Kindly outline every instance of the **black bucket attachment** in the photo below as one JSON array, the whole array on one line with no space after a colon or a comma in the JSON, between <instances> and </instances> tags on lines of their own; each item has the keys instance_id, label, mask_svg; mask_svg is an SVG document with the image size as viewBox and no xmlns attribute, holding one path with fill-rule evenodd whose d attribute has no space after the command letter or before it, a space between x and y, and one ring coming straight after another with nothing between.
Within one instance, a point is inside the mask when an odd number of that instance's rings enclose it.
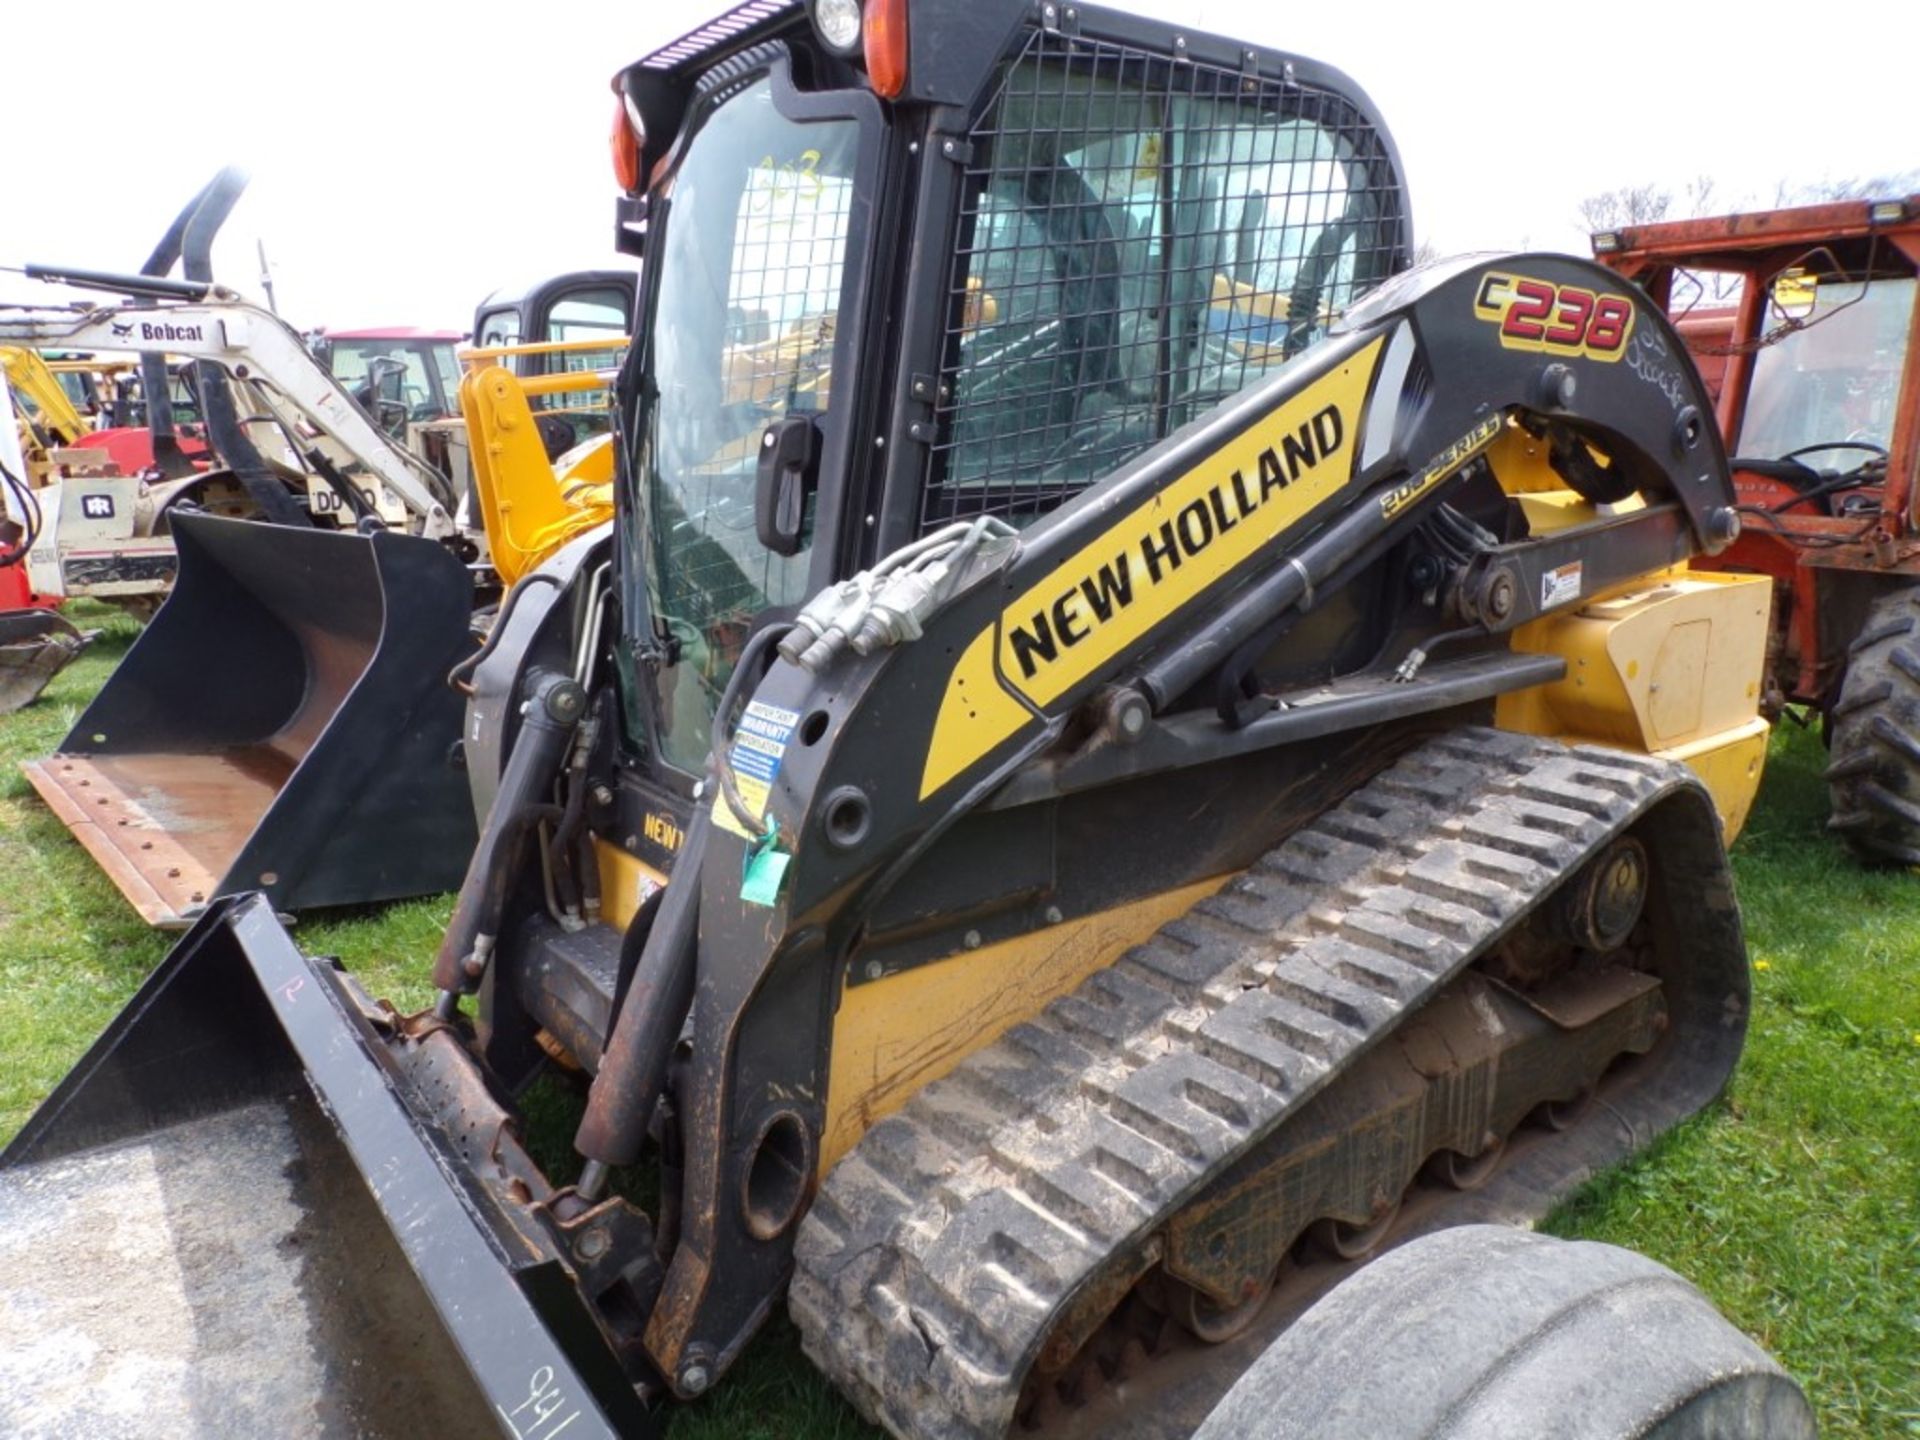
<instances>
[{"instance_id":1,"label":"black bucket attachment","mask_svg":"<svg viewBox=\"0 0 1920 1440\"><path fill-rule=\"evenodd\" d=\"M180 929L220 895L262 890L281 912L438 892L458 886L475 843L477 829L464 776L454 763L464 708L444 677L471 648L472 582L460 561L438 543L389 531L366 536L187 515L172 522L180 570L167 600L53 757L24 766L34 786L150 924Z\"/></svg>"},{"instance_id":2,"label":"black bucket attachment","mask_svg":"<svg viewBox=\"0 0 1920 1440\"><path fill-rule=\"evenodd\" d=\"M91 639L59 615L37 608L0 612L0 716L15 712L35 700L55 674L79 656Z\"/></svg>"},{"instance_id":3,"label":"black bucket attachment","mask_svg":"<svg viewBox=\"0 0 1920 1440\"><path fill-rule=\"evenodd\" d=\"M523 1440L580 1440L654 1434L643 1407L603 1346L567 1344L591 1326L558 1258L490 1227L446 1141L416 1122L359 994L332 964L302 956L260 896L218 903L174 950L0 1157L0 1431L101 1437L237 1435L472 1436L494 1431Z\"/></svg>"}]
</instances>

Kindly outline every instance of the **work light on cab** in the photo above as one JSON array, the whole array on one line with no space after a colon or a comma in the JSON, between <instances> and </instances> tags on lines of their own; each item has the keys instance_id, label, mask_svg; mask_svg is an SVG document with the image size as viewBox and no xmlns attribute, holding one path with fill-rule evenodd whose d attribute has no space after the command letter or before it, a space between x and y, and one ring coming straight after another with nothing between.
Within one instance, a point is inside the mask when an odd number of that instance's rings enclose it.
<instances>
[{"instance_id":1,"label":"work light on cab","mask_svg":"<svg viewBox=\"0 0 1920 1440\"><path fill-rule=\"evenodd\" d=\"M862 36L862 15L859 0L816 0L813 10L814 27L825 45L836 53L850 56L860 48Z\"/></svg>"},{"instance_id":2,"label":"work light on cab","mask_svg":"<svg viewBox=\"0 0 1920 1440\"><path fill-rule=\"evenodd\" d=\"M814 30L828 50L840 56L858 60L865 68L871 88L883 98L894 99L904 93L907 65L906 0L813 0L811 12Z\"/></svg>"}]
</instances>

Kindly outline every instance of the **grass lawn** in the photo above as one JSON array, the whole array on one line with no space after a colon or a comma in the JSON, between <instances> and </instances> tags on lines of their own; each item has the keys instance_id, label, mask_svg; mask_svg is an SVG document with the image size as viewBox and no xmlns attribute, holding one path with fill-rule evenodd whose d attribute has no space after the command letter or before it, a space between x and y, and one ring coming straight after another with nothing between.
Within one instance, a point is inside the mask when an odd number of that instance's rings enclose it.
<instances>
[{"instance_id":1,"label":"grass lawn","mask_svg":"<svg viewBox=\"0 0 1920 1440\"><path fill-rule=\"evenodd\" d=\"M1775 736L1766 788L1735 856L1755 970L1756 1006L1747 1050L1728 1099L1564 1205L1548 1229L1633 1246L1688 1276L1807 1385L1829 1440L1920 1437L1920 874L1860 871L1823 832L1822 752L1817 738L1786 725ZM104 630L90 653L58 679L36 706L0 722L0 1104L0 1140L12 1135L165 952L169 937L148 930L31 792L17 765L52 749L133 638L134 626L109 610L79 611L78 621ZM873 1434L806 1364L785 1321L775 1323L710 1399L671 1414L678 1440L812 1440ZM297 933L308 951L339 954L375 991L407 1007L426 1003L428 962L451 905L442 898L307 919Z\"/></svg>"}]
</instances>

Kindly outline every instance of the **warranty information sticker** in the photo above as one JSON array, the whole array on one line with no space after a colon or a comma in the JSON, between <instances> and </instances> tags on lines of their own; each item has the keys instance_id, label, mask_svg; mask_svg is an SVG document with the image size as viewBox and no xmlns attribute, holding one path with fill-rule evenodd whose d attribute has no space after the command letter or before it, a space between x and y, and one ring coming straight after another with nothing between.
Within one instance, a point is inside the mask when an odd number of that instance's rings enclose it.
<instances>
[{"instance_id":1,"label":"warranty information sticker","mask_svg":"<svg viewBox=\"0 0 1920 1440\"><path fill-rule=\"evenodd\" d=\"M730 759L739 795L753 815L765 817L773 782L777 777L788 744L800 718L796 712L754 700L748 704L738 724L730 750ZM712 817L717 826L746 839L752 839L720 792L715 794Z\"/></svg>"}]
</instances>

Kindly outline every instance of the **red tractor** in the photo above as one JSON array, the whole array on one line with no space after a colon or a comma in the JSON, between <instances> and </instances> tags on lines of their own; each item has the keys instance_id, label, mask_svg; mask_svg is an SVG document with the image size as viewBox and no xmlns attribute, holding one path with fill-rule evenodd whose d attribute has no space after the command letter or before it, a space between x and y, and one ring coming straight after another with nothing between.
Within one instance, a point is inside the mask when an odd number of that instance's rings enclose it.
<instances>
[{"instance_id":1,"label":"red tractor","mask_svg":"<svg viewBox=\"0 0 1920 1440\"><path fill-rule=\"evenodd\" d=\"M1831 827L1868 861L1920 865L1920 500L1920 308L1916 307L1916 275L1920 270L1920 194L1637 226L1594 236L1598 260L1636 281L1675 317L1697 368L1717 380L1717 417L1735 472L1743 533L1707 566L1769 574L1776 582L1766 710L1775 713L1796 704L1820 713L1830 748ZM1634 334L1622 361L1677 408L1684 405L1676 373L1688 360L1668 353L1657 334Z\"/></svg>"}]
</instances>

